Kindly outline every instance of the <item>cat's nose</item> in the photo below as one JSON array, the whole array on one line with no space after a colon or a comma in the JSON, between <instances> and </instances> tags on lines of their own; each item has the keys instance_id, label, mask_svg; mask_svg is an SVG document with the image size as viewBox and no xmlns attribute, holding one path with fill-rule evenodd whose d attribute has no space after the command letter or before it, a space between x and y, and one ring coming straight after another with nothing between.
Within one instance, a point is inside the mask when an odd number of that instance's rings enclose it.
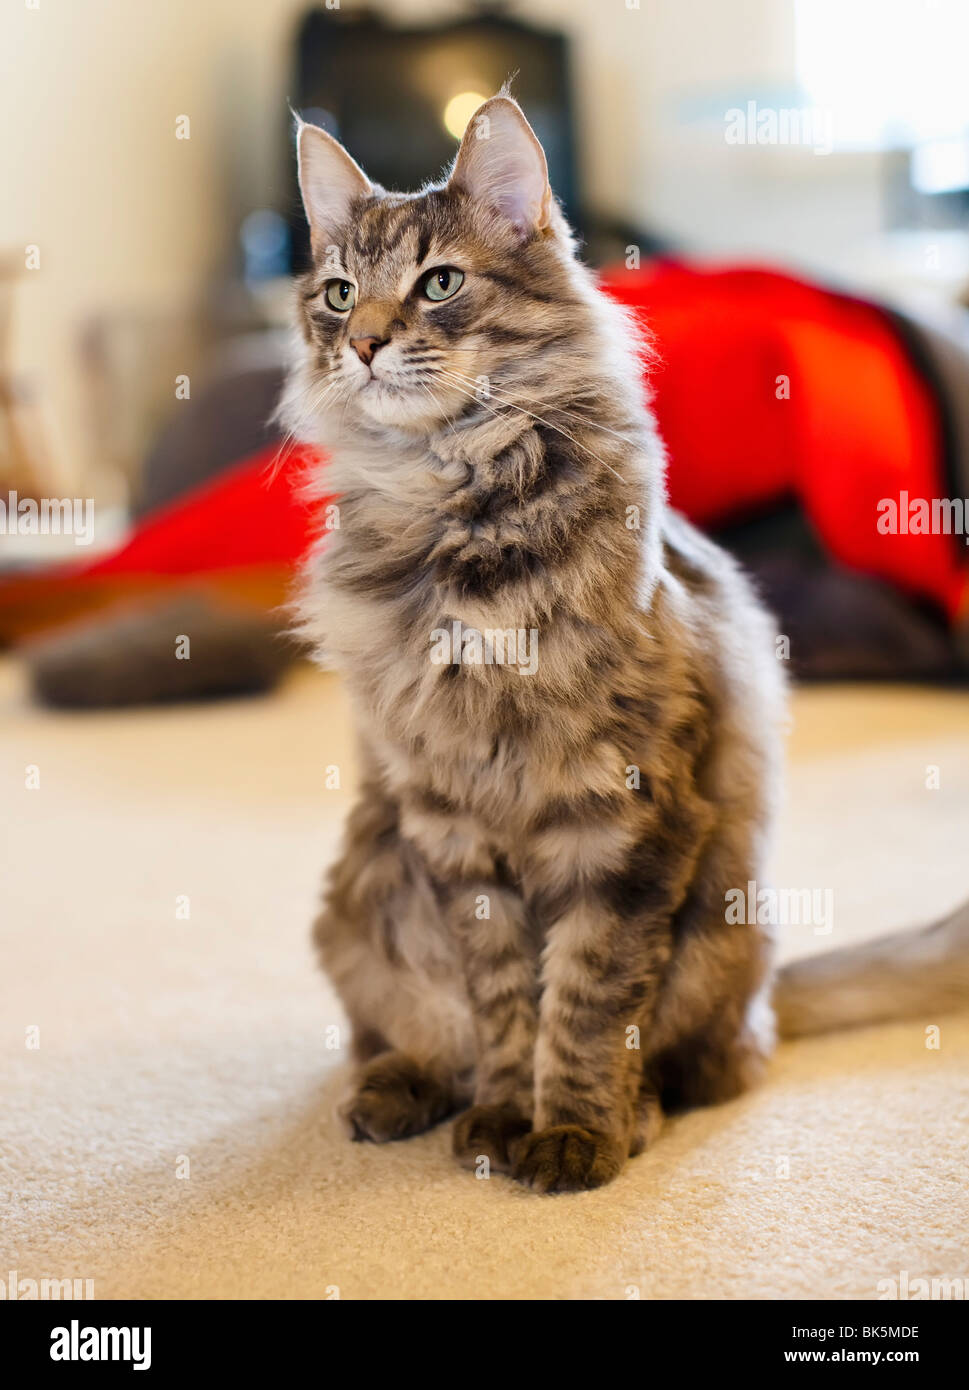
<instances>
[{"instance_id":1,"label":"cat's nose","mask_svg":"<svg viewBox=\"0 0 969 1390\"><path fill-rule=\"evenodd\" d=\"M369 366L379 348L385 345L388 339L383 339L372 336L367 337L351 338L350 343L363 363Z\"/></svg>"}]
</instances>

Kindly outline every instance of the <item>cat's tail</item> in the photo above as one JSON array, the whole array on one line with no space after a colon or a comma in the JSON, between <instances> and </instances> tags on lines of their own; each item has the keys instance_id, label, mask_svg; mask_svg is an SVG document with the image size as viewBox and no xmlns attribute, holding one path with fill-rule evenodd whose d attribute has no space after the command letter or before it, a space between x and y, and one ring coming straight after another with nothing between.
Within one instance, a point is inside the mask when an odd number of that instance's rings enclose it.
<instances>
[{"instance_id":1,"label":"cat's tail","mask_svg":"<svg viewBox=\"0 0 969 1390\"><path fill-rule=\"evenodd\" d=\"M791 962L780 970L775 985L774 1000L780 1036L788 1038L838 1030L877 1022L915 1018L935 1022L937 1015L969 1006L969 902L929 927L894 934L846 948Z\"/></svg>"}]
</instances>

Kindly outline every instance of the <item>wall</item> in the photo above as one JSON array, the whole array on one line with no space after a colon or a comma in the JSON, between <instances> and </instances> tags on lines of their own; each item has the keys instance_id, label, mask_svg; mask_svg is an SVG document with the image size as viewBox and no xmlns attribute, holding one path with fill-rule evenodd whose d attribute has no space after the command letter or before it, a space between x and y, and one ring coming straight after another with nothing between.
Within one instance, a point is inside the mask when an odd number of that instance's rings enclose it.
<instances>
[{"instance_id":1,"label":"wall","mask_svg":"<svg viewBox=\"0 0 969 1390\"><path fill-rule=\"evenodd\" d=\"M42 268L26 275L18 298L13 350L18 369L41 388L52 450L63 481L98 477L99 460L84 454L85 393L76 354L79 327L93 310L187 315L224 258L241 213L271 199L280 187L279 141L291 32L304 4L294 0L10 0L0 10L0 119L4 133L0 182L0 249L38 245ZM835 264L844 243L861 244L879 229L880 201L878 163L815 158L809 151L737 149L723 140L723 110L733 101L790 84L793 72L792 0L643 0L638 10L622 0L528 0L517 11L549 26L564 24L574 38L583 171L591 198L599 207L644 222L713 253L764 252L775 259ZM419 0L387 0L384 9L402 19L454 12L454 6ZM175 140L175 120L191 117L191 140Z\"/></svg>"}]
</instances>

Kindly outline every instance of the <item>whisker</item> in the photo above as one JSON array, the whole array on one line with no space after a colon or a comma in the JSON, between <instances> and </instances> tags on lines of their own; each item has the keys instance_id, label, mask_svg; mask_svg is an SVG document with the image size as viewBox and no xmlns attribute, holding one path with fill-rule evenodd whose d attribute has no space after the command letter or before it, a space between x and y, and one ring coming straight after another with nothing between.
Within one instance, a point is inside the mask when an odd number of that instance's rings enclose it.
<instances>
[{"instance_id":1,"label":"whisker","mask_svg":"<svg viewBox=\"0 0 969 1390\"><path fill-rule=\"evenodd\" d=\"M611 435L622 442L635 446L641 442L638 438L613 429L578 412L556 403L538 400L533 402L545 410L554 410L561 414L582 422L585 426ZM436 355L428 360L441 361L455 354L468 353L479 353L479 349L466 349L450 347L446 350L432 350ZM489 381L489 393L501 400L500 391ZM506 394L506 403L517 404ZM507 390L511 383L504 383ZM467 380L474 381L465 374Z\"/></svg>"},{"instance_id":2,"label":"whisker","mask_svg":"<svg viewBox=\"0 0 969 1390\"><path fill-rule=\"evenodd\" d=\"M532 402L547 410L552 410L581 422L588 428L609 434L622 442L635 446L640 443L638 439L615 430L596 421L588 419L580 413L552 402ZM504 404L518 405L506 392L503 396L489 381L488 392ZM457 373L464 376L466 381L473 382L474 378L469 378L466 374Z\"/></svg>"},{"instance_id":3,"label":"whisker","mask_svg":"<svg viewBox=\"0 0 969 1390\"><path fill-rule=\"evenodd\" d=\"M274 481L285 459L289 457L303 427L313 419L330 396L334 395L341 384L340 378L332 381L326 381L321 390L318 382L314 382L308 387L296 394L297 399L313 391L317 393L307 409L303 412L292 428L286 432L273 458L266 466L267 477L264 483L267 487Z\"/></svg>"},{"instance_id":4,"label":"whisker","mask_svg":"<svg viewBox=\"0 0 969 1390\"><path fill-rule=\"evenodd\" d=\"M458 391L468 399L472 401L496 419L503 418L498 411L490 406L456 379L445 383L453 389ZM449 432L454 433L457 427L456 423L452 424ZM437 373L443 377L445 373Z\"/></svg>"},{"instance_id":5,"label":"whisker","mask_svg":"<svg viewBox=\"0 0 969 1390\"><path fill-rule=\"evenodd\" d=\"M609 464L567 431L512 401L498 401L499 405L515 410L557 432L577 447L584 450L589 456L612 473L624 486L628 482ZM460 385L466 388L473 383L470 378L466 378L448 369L439 370L439 375L450 379L456 388ZM480 398L469 391L468 394L481 403Z\"/></svg>"}]
</instances>

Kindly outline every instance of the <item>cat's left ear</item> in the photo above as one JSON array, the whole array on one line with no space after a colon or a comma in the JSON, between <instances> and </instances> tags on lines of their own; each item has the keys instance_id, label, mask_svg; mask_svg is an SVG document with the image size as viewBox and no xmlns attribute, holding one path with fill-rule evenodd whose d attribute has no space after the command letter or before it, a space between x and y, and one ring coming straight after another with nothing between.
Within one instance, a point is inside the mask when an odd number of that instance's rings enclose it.
<instances>
[{"instance_id":1,"label":"cat's left ear","mask_svg":"<svg viewBox=\"0 0 969 1390\"><path fill-rule=\"evenodd\" d=\"M373 192L372 186L358 165L335 139L318 127L300 122L297 138L299 187L310 228L311 244L315 257L320 258L347 219L352 201L359 196L370 196Z\"/></svg>"},{"instance_id":2,"label":"cat's left ear","mask_svg":"<svg viewBox=\"0 0 969 1390\"><path fill-rule=\"evenodd\" d=\"M448 185L460 187L474 198L487 204L513 223L522 236L528 236L549 226L552 199L545 156L540 144L517 103L507 95L498 95L483 103L467 125Z\"/></svg>"}]
</instances>

